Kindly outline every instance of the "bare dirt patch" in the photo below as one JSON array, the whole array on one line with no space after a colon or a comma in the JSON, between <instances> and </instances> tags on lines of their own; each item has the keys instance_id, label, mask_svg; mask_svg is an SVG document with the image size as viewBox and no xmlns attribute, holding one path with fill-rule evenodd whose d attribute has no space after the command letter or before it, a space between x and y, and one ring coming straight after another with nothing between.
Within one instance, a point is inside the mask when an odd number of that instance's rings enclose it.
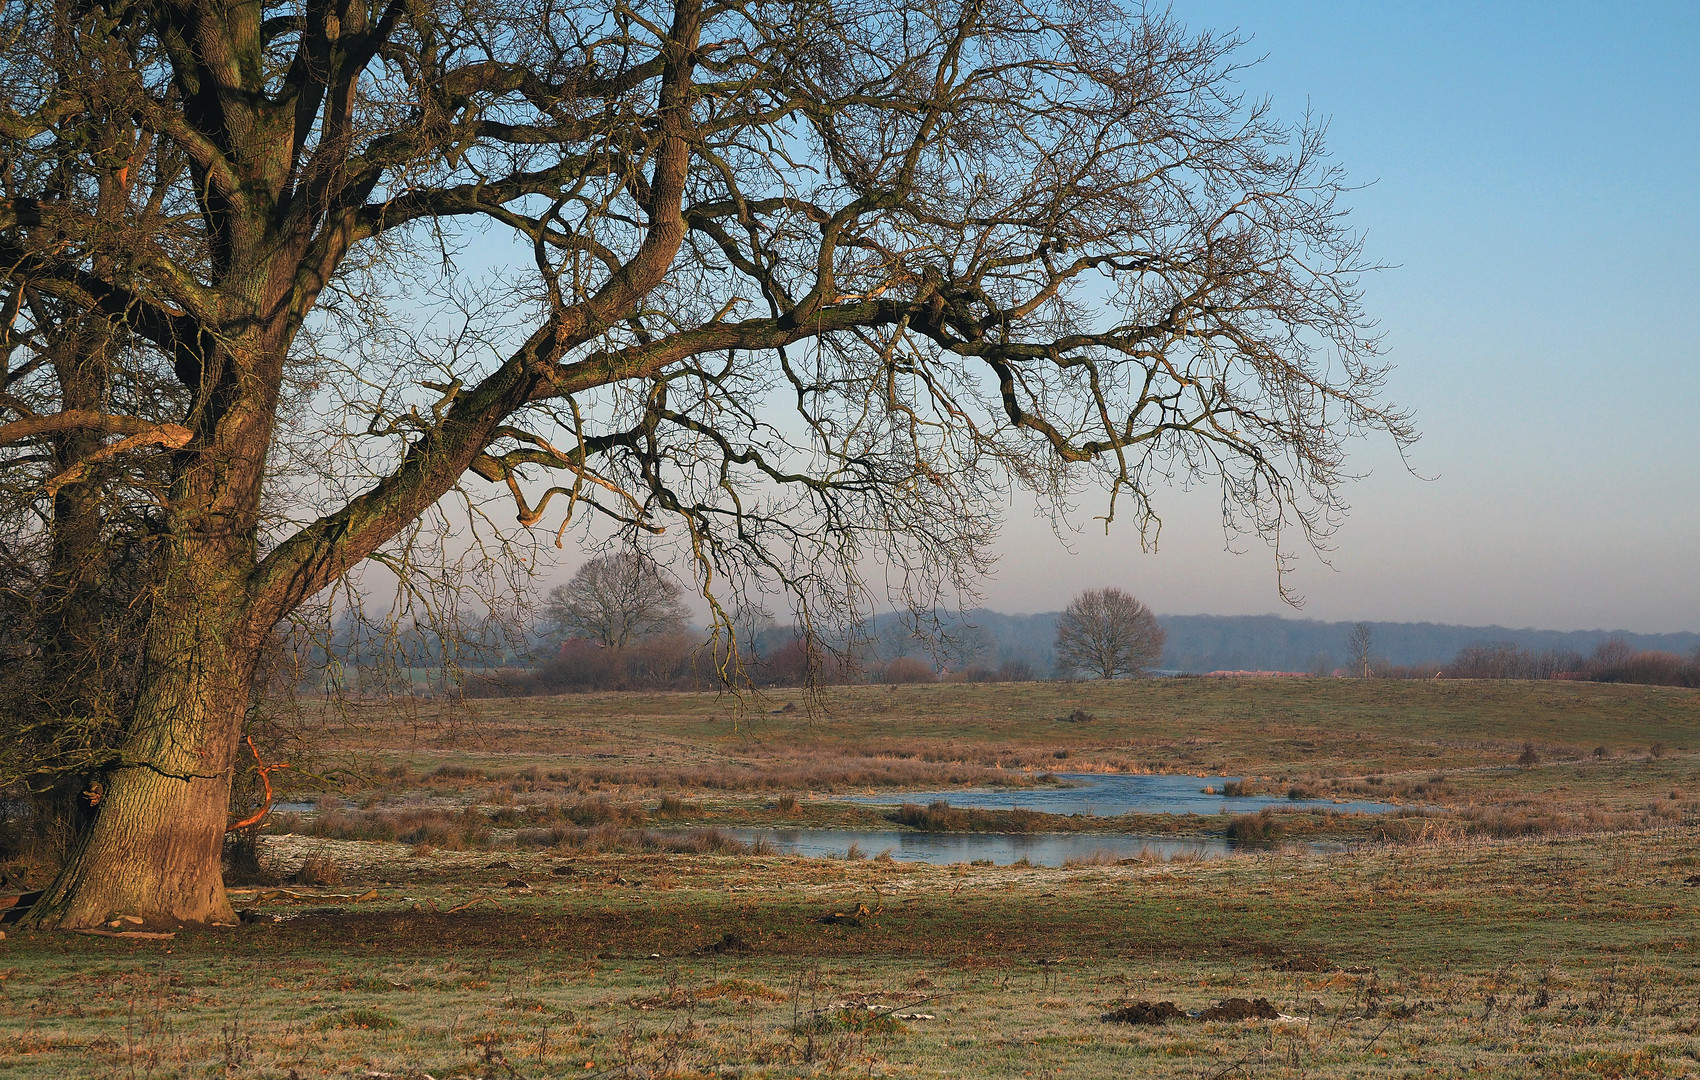
<instances>
[{"instance_id":1,"label":"bare dirt patch","mask_svg":"<svg viewBox=\"0 0 1700 1080\"><path fill-rule=\"evenodd\" d=\"M1207 1009L1200 1015L1200 1019L1206 1022L1257 1020L1271 1020L1279 1018L1281 1014L1267 999L1261 997L1254 1000L1242 998L1233 998L1225 999Z\"/></svg>"},{"instance_id":2,"label":"bare dirt patch","mask_svg":"<svg viewBox=\"0 0 1700 1080\"><path fill-rule=\"evenodd\" d=\"M1186 1014L1171 1001L1137 1001L1103 1015L1102 1020L1106 1022L1146 1025L1161 1025L1173 1020L1186 1020Z\"/></svg>"}]
</instances>

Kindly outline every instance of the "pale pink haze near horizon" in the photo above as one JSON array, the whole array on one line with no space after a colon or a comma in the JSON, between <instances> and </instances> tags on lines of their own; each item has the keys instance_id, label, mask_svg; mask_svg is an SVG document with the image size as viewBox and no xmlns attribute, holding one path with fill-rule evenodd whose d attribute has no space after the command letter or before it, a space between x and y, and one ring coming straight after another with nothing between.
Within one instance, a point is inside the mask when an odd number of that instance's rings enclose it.
<instances>
[{"instance_id":1,"label":"pale pink haze near horizon","mask_svg":"<svg viewBox=\"0 0 1700 1080\"><path fill-rule=\"evenodd\" d=\"M1690 197L1700 167L1700 4L1680 3L1523 5L1481 0L1398 5L1320 1L1184 0L1171 10L1193 28L1238 29L1250 38L1240 85L1290 118L1310 108L1329 121L1329 144L1351 178L1365 185L1350 200L1370 260L1387 267L1364 280L1365 305L1384 333L1390 400L1413 409L1422 438L1404 462L1385 439L1354 444L1346 467L1364 478L1343 488L1350 507L1325 565L1290 537L1300 556L1288 584L1308 602L1296 610L1280 602L1271 552L1254 537L1237 541L1244 554L1228 554L1211 487L1152 494L1165 523L1156 554L1142 553L1136 531L1119 524L1107 538L1093 518L1103 501L1084 498L1066 549L1018 496L997 547L1003 557L982 590L984 605L1008 613L1059 611L1082 588L1118 585L1165 614L1271 614L1336 621L1402 621L1649 633L1700 631L1700 218ZM581 557L567 551L556 572L564 579Z\"/></svg>"}]
</instances>

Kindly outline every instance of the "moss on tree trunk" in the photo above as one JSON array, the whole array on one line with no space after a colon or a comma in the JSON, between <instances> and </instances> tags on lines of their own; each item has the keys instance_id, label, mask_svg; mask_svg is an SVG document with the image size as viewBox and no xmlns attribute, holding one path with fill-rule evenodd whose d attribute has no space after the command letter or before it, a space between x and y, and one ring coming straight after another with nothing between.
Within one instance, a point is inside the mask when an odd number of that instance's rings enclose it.
<instances>
[{"instance_id":1,"label":"moss on tree trunk","mask_svg":"<svg viewBox=\"0 0 1700 1080\"><path fill-rule=\"evenodd\" d=\"M230 560L210 561L205 552L180 551L175 572L157 599L148 635L147 656L137 708L107 779L94 822L25 921L44 928L93 928L121 915L139 916L147 926L234 921L223 883L221 853L238 744L258 650L235 630L243 613L239 572Z\"/></svg>"}]
</instances>

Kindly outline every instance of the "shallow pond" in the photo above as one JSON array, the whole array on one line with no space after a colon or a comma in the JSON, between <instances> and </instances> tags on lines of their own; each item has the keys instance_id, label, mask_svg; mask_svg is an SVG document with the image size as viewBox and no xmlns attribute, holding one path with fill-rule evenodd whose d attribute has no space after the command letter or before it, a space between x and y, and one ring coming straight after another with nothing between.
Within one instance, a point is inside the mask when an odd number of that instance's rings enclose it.
<instances>
[{"instance_id":1,"label":"shallow pond","mask_svg":"<svg viewBox=\"0 0 1700 1080\"><path fill-rule=\"evenodd\" d=\"M843 858L853 843L869 858L888 851L897 860L945 864L987 860L1002 866L1026 859L1035 865L1056 866L1101 854L1116 859L1139 857L1143 852L1169 858L1177 855L1212 858L1251 848L1220 837L1154 837L1119 834L1014 834L936 833L860 830L723 828L718 831L748 843L764 841L778 853L820 858ZM1306 844L1301 846L1314 852L1341 850L1342 844Z\"/></svg>"},{"instance_id":2,"label":"shallow pond","mask_svg":"<svg viewBox=\"0 0 1700 1080\"><path fill-rule=\"evenodd\" d=\"M1218 794L1203 794L1207 786L1219 792L1236 777L1200 777L1187 775L1058 773L1053 775L1068 786L1043 785L1032 788L965 789L838 797L842 800L874 805L923 804L943 799L956 808L1019 809L1049 813L1112 816L1133 813L1209 814L1254 812L1268 806L1374 813L1381 813L1396 809L1392 804L1365 801L1335 802L1326 799L1292 800L1282 795L1257 795L1228 798Z\"/></svg>"}]
</instances>

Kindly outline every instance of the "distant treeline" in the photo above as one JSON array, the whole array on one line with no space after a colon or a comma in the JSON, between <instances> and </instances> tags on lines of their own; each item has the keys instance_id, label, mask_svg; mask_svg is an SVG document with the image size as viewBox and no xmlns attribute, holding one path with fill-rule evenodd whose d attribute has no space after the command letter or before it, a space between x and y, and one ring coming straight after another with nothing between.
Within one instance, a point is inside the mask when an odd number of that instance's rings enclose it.
<instances>
[{"instance_id":1,"label":"distant treeline","mask_svg":"<svg viewBox=\"0 0 1700 1080\"><path fill-rule=\"evenodd\" d=\"M1329 675L1349 667L1349 643L1355 623L1262 616L1160 615L1158 620L1168 634L1164 654L1156 669L1173 674L1203 674L1218 671L1277 671ZM1622 631L1560 631L1423 623L1371 622L1368 626L1377 667L1422 669L1429 677L1449 667L1470 650L1487 649L1502 653L1508 646L1537 659L1520 670L1535 671L1560 660L1574 667L1571 658L1591 658L1604 643L1614 642L1613 651L1637 654L1655 652L1690 658L1700 646L1700 633L1640 634ZM961 615L942 613L918 628L906 617L884 615L871 623L873 649L880 663L905 656L932 661L938 668L960 670L974 665L995 670L1009 660L1027 664L1041 678L1050 678L1056 667L1053 650L1058 612L1016 616L979 608Z\"/></svg>"},{"instance_id":2,"label":"distant treeline","mask_svg":"<svg viewBox=\"0 0 1700 1080\"><path fill-rule=\"evenodd\" d=\"M352 685L379 691L377 673L386 669L400 678L397 689L444 659L461 671L463 692L477 695L633 689L690 689L716 686L728 657L706 642L705 632L670 634L611 651L576 638L561 644L533 631L529 643L501 628L481 627L482 636L447 651L423 630L380 636L341 627L329 652L316 650L309 666L322 667L331 654ZM889 683L1023 681L1056 677L1054 651L1057 613L1014 615L978 608L967 613L941 612L922 618L887 614L868 621L848 640L809 650L794 627L768 624L747 632L739 648L744 675L758 685L798 685L811 676L822 683L867 682ZM1369 623L1373 674L1395 677L1576 679L1694 685L1700 633L1638 634L1620 631L1556 631L1419 623ZM1355 624L1265 616L1192 616L1159 616L1169 640L1157 670L1166 674L1205 674L1217 671L1276 671L1331 675L1348 668L1349 641ZM438 676L427 683L448 690Z\"/></svg>"},{"instance_id":3,"label":"distant treeline","mask_svg":"<svg viewBox=\"0 0 1700 1080\"><path fill-rule=\"evenodd\" d=\"M1687 656L1664 650L1636 649L1623 639L1607 638L1588 657L1566 650L1531 651L1511 642L1491 642L1467 646L1449 663L1440 667L1421 665L1397 667L1383 664L1372 665L1373 674L1405 678L1515 679L1524 680L1554 679L1675 686L1700 687L1700 647Z\"/></svg>"},{"instance_id":4,"label":"distant treeline","mask_svg":"<svg viewBox=\"0 0 1700 1080\"><path fill-rule=\"evenodd\" d=\"M1348 645L1354 623L1293 619L1276 616L1198 616L1160 616L1169 637L1162 667L1178 671L1269 670L1327 673L1349 666ZM1661 651L1684 656L1700 647L1700 633L1638 634L1619 630L1561 631L1429 623L1369 622L1374 654L1394 666L1429 666L1431 673L1468 649L1486 644L1511 645L1530 654L1573 654L1586 657L1607 640L1617 640L1633 651Z\"/></svg>"},{"instance_id":5,"label":"distant treeline","mask_svg":"<svg viewBox=\"0 0 1700 1080\"><path fill-rule=\"evenodd\" d=\"M1022 660L1005 660L994 668L974 663L940 670L932 663L906 655L883 660L863 642L848 647L810 646L793 627L779 627L741 645L737 657L696 635L669 635L641 641L622 649L606 648L582 639L569 640L531 670L504 672L500 678L481 680L486 685L469 687L471 693L550 693L647 689L705 689L720 685L722 677L745 680L758 686L830 685L867 682L897 684L956 682L1029 681L1042 676Z\"/></svg>"},{"instance_id":6,"label":"distant treeline","mask_svg":"<svg viewBox=\"0 0 1700 1080\"><path fill-rule=\"evenodd\" d=\"M1466 647L1441 672L1448 679L1582 679L1594 682L1637 682L1648 685L1686 685L1700 688L1700 647L1686 658L1667 650L1638 649L1619 638L1605 638L1588 657L1562 650L1531 651L1504 640ZM1421 670L1406 669L1421 678Z\"/></svg>"},{"instance_id":7,"label":"distant treeline","mask_svg":"<svg viewBox=\"0 0 1700 1080\"><path fill-rule=\"evenodd\" d=\"M923 626L891 616L870 622L857 642L841 648L808 648L794 627L771 627L744 644L740 658L745 676L758 685L796 686L811 678L823 684L1029 681L1056 677L1050 645L1055 633L1055 615L1011 616L979 609L965 617L940 616ZM1372 675L1391 678L1560 679L1700 686L1700 635L1618 635L1371 623ZM615 651L572 640L529 672L509 680L506 692L557 692L651 688L686 689L714 685L727 658L695 637L671 636ZM1353 624L1304 622L1270 617L1227 618L1190 616L1161 618L1162 623L1194 638L1191 649L1210 627L1219 639L1245 634L1234 649L1200 653L1203 663L1180 665L1167 653L1163 662L1167 674L1200 674L1223 670L1301 671L1320 676L1344 673L1329 654L1316 653L1306 665L1271 663L1281 648L1330 634L1342 656ZM1414 641L1437 645L1466 638L1449 659L1395 664L1386 653L1408 653ZM1589 650L1522 643L1554 640L1591 642ZM1688 645L1685 653L1643 646L1648 640ZM1273 641L1257 648L1249 636L1265 629ZM1482 640L1494 633L1516 636Z\"/></svg>"},{"instance_id":8,"label":"distant treeline","mask_svg":"<svg viewBox=\"0 0 1700 1080\"><path fill-rule=\"evenodd\" d=\"M1619 638L1608 638L1586 656L1569 650L1530 650L1511 642L1484 642L1466 646L1450 661L1397 666L1376 655L1370 663L1371 677L1402 679L1557 679L1700 687L1700 649L1686 656L1662 650L1638 650ZM699 689L717 686L726 657L693 637L678 635L644 641L624 649L607 649L582 640L569 641L546 661L529 670L514 670L470 688L470 693L518 694L653 689ZM929 660L907 655L880 661L874 653L859 658L828 650L809 650L798 636L763 653L752 648L742 654L743 676L758 686L799 686L811 679L820 684L871 683L896 684L1028 681L1052 676L1019 659L1003 660L995 666L972 662L942 669ZM1341 672L1315 672L1323 677Z\"/></svg>"}]
</instances>

